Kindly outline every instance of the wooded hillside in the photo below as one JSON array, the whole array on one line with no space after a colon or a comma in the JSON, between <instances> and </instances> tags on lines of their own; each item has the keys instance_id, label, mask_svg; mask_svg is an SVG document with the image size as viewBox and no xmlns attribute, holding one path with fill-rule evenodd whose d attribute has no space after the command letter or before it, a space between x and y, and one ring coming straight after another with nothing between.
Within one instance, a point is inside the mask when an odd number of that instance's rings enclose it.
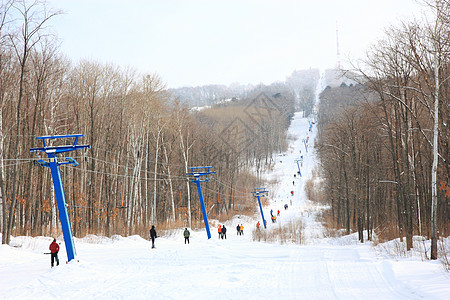
<instances>
[{"instance_id":1,"label":"wooded hillside","mask_svg":"<svg viewBox=\"0 0 450 300\"><path fill-rule=\"evenodd\" d=\"M374 229L380 236L389 239L406 236L408 251L412 246L412 235L419 235L429 237L436 242L436 234L448 236L450 232L450 148L449 143L450 133L448 126L450 119L449 105L450 93L448 82L450 76L449 59L450 41L449 4L438 1L436 23L410 22L388 30L385 37L372 47L364 64L357 72L365 77L363 85L328 88L322 93L319 108L319 120L320 136L318 142L318 150L321 160L324 196L331 205L331 217L337 227L346 228L347 232L359 230L362 240L362 229L367 230L370 238L370 230ZM430 254L436 256L435 243Z\"/></svg>"},{"instance_id":2,"label":"wooded hillside","mask_svg":"<svg viewBox=\"0 0 450 300\"><path fill-rule=\"evenodd\" d=\"M207 112L193 112L174 99L156 74L139 74L132 69L88 60L73 64L61 54L49 30L52 18L59 13L49 13L38 1L29 5L21 0L2 3L0 31L0 179L2 243L8 243L9 235L56 235L58 220L50 170L34 164L39 158L30 153L30 148L43 146L35 137L69 134L85 134L78 143L91 145L91 149L70 154L80 163L77 167L67 165L60 168L74 236L83 236L89 233L106 235L119 234L148 234L149 225L158 224L159 228L178 225L194 227L202 218L196 188L187 178L188 167L211 166L217 172L203 188L208 213L214 219L230 211L237 214L253 210L255 203L250 191L259 184L252 171L270 163L271 153L285 149L284 136L294 107L292 94L275 86L255 88L249 96L227 108L215 108ZM235 135L243 127L250 128L246 135ZM239 146L240 139L247 137L249 142Z\"/></svg>"}]
</instances>

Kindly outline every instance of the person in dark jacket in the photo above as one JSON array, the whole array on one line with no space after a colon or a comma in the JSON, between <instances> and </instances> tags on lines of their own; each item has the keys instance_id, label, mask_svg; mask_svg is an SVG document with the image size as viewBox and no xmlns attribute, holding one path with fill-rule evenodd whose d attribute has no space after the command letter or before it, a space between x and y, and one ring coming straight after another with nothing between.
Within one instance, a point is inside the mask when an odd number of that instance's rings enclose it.
<instances>
[{"instance_id":1,"label":"person in dark jacket","mask_svg":"<svg viewBox=\"0 0 450 300\"><path fill-rule=\"evenodd\" d=\"M57 242L56 243L56 239L55 238L51 244L50 243L49 249L51 252L51 267L55 266L54 265L54 264L55 259L58 267L59 264L58 253L60 248Z\"/></svg>"},{"instance_id":2,"label":"person in dark jacket","mask_svg":"<svg viewBox=\"0 0 450 300\"><path fill-rule=\"evenodd\" d=\"M157 238L157 234L155 228L155 227L153 224L150 231L150 235L152 242L152 248L155 248L155 239Z\"/></svg>"},{"instance_id":3,"label":"person in dark jacket","mask_svg":"<svg viewBox=\"0 0 450 300\"><path fill-rule=\"evenodd\" d=\"M224 224L222 227L221 234L222 232L222 239L224 239L225 238L226 240L226 230L227 230Z\"/></svg>"},{"instance_id":4,"label":"person in dark jacket","mask_svg":"<svg viewBox=\"0 0 450 300\"><path fill-rule=\"evenodd\" d=\"M237 235L240 235L240 225L238 224L236 228L237 232Z\"/></svg>"},{"instance_id":5,"label":"person in dark jacket","mask_svg":"<svg viewBox=\"0 0 450 300\"><path fill-rule=\"evenodd\" d=\"M188 245L189 243L190 232L189 231L186 227L184 231L185 245L187 241Z\"/></svg>"}]
</instances>

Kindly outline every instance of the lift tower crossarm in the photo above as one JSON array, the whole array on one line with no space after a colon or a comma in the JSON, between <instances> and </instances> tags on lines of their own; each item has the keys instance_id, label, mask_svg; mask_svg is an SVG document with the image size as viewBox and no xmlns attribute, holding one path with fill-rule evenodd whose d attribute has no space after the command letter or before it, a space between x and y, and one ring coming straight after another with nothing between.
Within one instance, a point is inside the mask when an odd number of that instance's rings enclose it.
<instances>
[{"instance_id":1,"label":"lift tower crossarm","mask_svg":"<svg viewBox=\"0 0 450 300\"><path fill-rule=\"evenodd\" d=\"M92 146L88 145L77 145L78 139L79 137L83 137L85 135L81 134L74 134L72 135L62 135L48 136L44 136L36 137L36 139L41 140L42 140L43 144L43 147L37 148L32 148L31 147L30 152L44 152L48 154L59 153L67 152L76 150L81 149L89 148ZM46 140L51 139L59 139L61 138L75 138L74 141L73 145L57 146L47 146L46 141Z\"/></svg>"}]
</instances>

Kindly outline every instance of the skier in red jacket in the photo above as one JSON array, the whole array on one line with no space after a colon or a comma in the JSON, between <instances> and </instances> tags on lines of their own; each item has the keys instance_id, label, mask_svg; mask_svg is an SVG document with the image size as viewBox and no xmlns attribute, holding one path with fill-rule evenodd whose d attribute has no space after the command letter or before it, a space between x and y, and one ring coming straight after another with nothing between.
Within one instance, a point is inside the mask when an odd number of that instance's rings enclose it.
<instances>
[{"instance_id":1,"label":"skier in red jacket","mask_svg":"<svg viewBox=\"0 0 450 300\"><path fill-rule=\"evenodd\" d=\"M222 227L223 226L219 225L218 230L219 239L222 238L223 240L222 233Z\"/></svg>"},{"instance_id":2,"label":"skier in red jacket","mask_svg":"<svg viewBox=\"0 0 450 300\"><path fill-rule=\"evenodd\" d=\"M56 239L55 238L51 244L50 243L49 249L51 252L51 267L55 266L54 265L54 261L56 260L57 266L59 265L59 261L58 256L59 248L60 248L57 242L56 243Z\"/></svg>"}]
</instances>

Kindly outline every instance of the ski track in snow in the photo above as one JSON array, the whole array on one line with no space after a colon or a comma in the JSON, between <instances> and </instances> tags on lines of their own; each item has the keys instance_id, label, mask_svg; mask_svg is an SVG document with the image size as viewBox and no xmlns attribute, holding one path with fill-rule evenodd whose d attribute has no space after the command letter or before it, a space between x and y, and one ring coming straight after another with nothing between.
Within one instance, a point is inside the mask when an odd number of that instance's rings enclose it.
<instances>
[{"instance_id":1,"label":"ski track in snow","mask_svg":"<svg viewBox=\"0 0 450 300\"><path fill-rule=\"evenodd\" d=\"M377 258L370 244L359 244L354 236L337 239L324 238L322 225L316 221L316 215L322 208L305 198L304 185L307 179L311 178L316 161L313 145L316 126L310 133L308 120L297 113L289 129L290 144L287 152L275 156L276 165L267 175L268 180L277 181L271 186L267 186L270 192L268 205L264 209L264 214L268 221L268 228L263 230L272 230L283 224L300 219L304 225L303 245L283 244L271 244L252 241L251 235L257 221L261 219L258 209L254 219L246 217L237 217L225 223L228 228L226 240L218 240L216 228L211 228L212 238L208 241L205 230L191 232L191 244L185 245L181 230L176 236L156 238L156 249L151 249L151 243L137 236L108 239L98 237L98 242L84 239L75 239L78 262L64 263L66 256L63 244L60 253L60 266L50 269L49 255L43 255L52 239L43 237L34 238L20 237L12 239L23 248L14 248L3 244L0 249L0 299L270 299L450 299L450 279L437 262L397 261ZM295 160L303 156L302 177L292 177L298 170ZM276 223L270 223L270 209L282 212ZM238 222L244 224L244 236L237 236L235 228ZM309 136L308 153L303 142ZM286 211L283 207L285 202L290 206ZM294 190L294 197L289 191Z\"/></svg>"}]
</instances>

